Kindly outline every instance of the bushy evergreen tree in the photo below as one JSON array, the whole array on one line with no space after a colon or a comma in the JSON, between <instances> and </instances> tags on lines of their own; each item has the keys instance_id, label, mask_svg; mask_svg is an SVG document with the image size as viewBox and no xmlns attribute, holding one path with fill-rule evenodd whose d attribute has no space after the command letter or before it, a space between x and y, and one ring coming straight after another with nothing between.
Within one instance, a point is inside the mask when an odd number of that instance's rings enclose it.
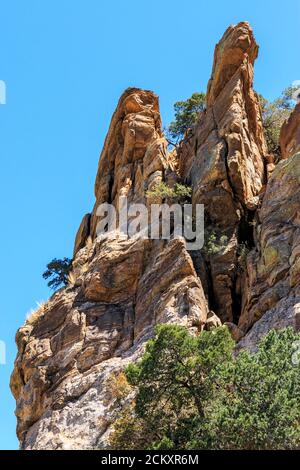
<instances>
[{"instance_id":1,"label":"bushy evergreen tree","mask_svg":"<svg viewBox=\"0 0 300 470\"><path fill-rule=\"evenodd\" d=\"M174 109L175 117L174 121L170 123L169 127L167 129L167 138L171 144L175 145L183 138L185 133L188 129L193 127L197 120L201 111L205 110L205 104L206 96L204 93L194 92L191 97L183 101L179 101L174 104Z\"/></svg>"},{"instance_id":2,"label":"bushy evergreen tree","mask_svg":"<svg viewBox=\"0 0 300 470\"><path fill-rule=\"evenodd\" d=\"M57 259L55 257L52 261L47 264L47 270L43 274L44 279L51 279L47 284L51 289L55 290L62 286L68 285L69 275L72 268L72 260L66 257L62 259Z\"/></svg>"},{"instance_id":3,"label":"bushy evergreen tree","mask_svg":"<svg viewBox=\"0 0 300 470\"><path fill-rule=\"evenodd\" d=\"M127 380L132 387L136 387L137 393L135 401L130 403L120 420L116 421L111 443L113 448L141 449L291 449L300 447L300 376L299 365L293 363L294 346L300 338L300 334L294 332L291 328L280 331L271 331L261 342L256 353L252 354L246 351L234 355L234 343L226 327L220 327L212 331L205 331L194 337L183 327L175 325L157 326L155 338L149 342L142 360L136 364L131 364L126 371Z\"/></svg>"}]
</instances>

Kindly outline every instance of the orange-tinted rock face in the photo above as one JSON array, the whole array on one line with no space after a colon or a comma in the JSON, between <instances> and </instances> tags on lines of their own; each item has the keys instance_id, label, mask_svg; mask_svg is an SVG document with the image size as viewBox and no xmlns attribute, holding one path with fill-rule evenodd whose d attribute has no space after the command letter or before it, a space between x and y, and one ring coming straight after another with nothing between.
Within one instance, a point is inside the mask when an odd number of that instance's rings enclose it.
<instances>
[{"instance_id":1,"label":"orange-tinted rock face","mask_svg":"<svg viewBox=\"0 0 300 470\"><path fill-rule=\"evenodd\" d=\"M189 130L178 151L169 153L161 129L158 100L154 93L134 88L126 90L121 97L113 116L100 158L95 187L96 202L92 213L84 216L75 239L72 284L56 292L18 331L16 337L18 353L11 381L11 387L17 403L18 433L22 449L93 449L105 446L116 415L117 398L112 391L112 382L128 363L138 359L156 324L169 322L185 325L196 333L205 328L209 330L225 322L239 346L254 349L258 341L269 329L292 325L300 328L300 199L299 104L283 128L281 138L283 158L267 181L264 161L269 161L263 134L258 100L253 90L253 66L258 50L251 28L246 22L229 28L216 47L212 75L208 85L207 108L200 116L194 129ZM148 202L145 192L161 181L176 182L180 176L193 187L192 201L205 205L206 227L206 244L202 250L187 252L185 239L157 240L128 238L114 230L106 237L96 237L97 207L104 202L113 203L117 208L119 196L127 196L130 202Z\"/></svg>"},{"instance_id":2,"label":"orange-tinted rock face","mask_svg":"<svg viewBox=\"0 0 300 470\"><path fill-rule=\"evenodd\" d=\"M285 159L291 156L300 151L300 103L298 103L294 111L286 122L283 124L280 135L280 142L282 158Z\"/></svg>"},{"instance_id":3,"label":"orange-tinted rock face","mask_svg":"<svg viewBox=\"0 0 300 470\"><path fill-rule=\"evenodd\" d=\"M281 133L282 154L285 159L277 165L268 183L262 206L259 212L259 224L257 228L257 241L256 246L247 257L247 277L242 314L239 321L239 326L243 333L250 331L240 345L249 347L256 345L260 338L270 329L288 326L300 327L300 189L300 150L297 144L300 130L299 112L300 108L298 104L287 122L283 126Z\"/></svg>"},{"instance_id":4,"label":"orange-tinted rock face","mask_svg":"<svg viewBox=\"0 0 300 470\"><path fill-rule=\"evenodd\" d=\"M193 203L204 203L207 222L206 237L215 232L218 238L227 237L228 242L226 250L209 256L209 262L212 281L212 295L214 299L214 307L223 321L232 321L234 314L234 297L236 295L237 259L238 244L242 242L240 226L251 219L251 214L259 205L259 196L266 182L264 158L268 153L264 139L258 100L253 90L253 66L258 50L251 28L246 22L228 28L215 50L213 69L207 92L207 108L200 116L194 130L189 133L179 149L180 169L182 175L193 187Z\"/></svg>"},{"instance_id":5,"label":"orange-tinted rock face","mask_svg":"<svg viewBox=\"0 0 300 470\"><path fill-rule=\"evenodd\" d=\"M99 204L106 202L113 203L117 208L119 196L126 196L129 202L145 202L145 192L159 182L165 179L166 173L174 171L172 160L167 153L166 142L162 135L158 98L153 92L130 88L123 93L111 121L110 126L100 158L98 171L95 184L96 203L92 217L91 230L93 237L95 236L96 220L95 213Z\"/></svg>"},{"instance_id":6,"label":"orange-tinted rock face","mask_svg":"<svg viewBox=\"0 0 300 470\"><path fill-rule=\"evenodd\" d=\"M231 188L234 196L243 206L252 209L256 208L258 203L258 196L265 182L264 157L268 154L264 138L260 111L257 97L253 90L253 66L258 50L251 28L247 23L241 23L236 26L230 27L216 47L212 75L208 85L207 96L207 111L201 115L198 123L195 128L194 159L193 168L187 170L184 176L191 178L200 194L205 191L207 183L220 186L225 180L225 187L229 193Z\"/></svg>"},{"instance_id":7,"label":"orange-tinted rock face","mask_svg":"<svg viewBox=\"0 0 300 470\"><path fill-rule=\"evenodd\" d=\"M83 218L80 225L76 235L74 244L73 257L75 257L79 250L83 248L85 245L90 234L90 228L91 214L86 214Z\"/></svg>"},{"instance_id":8,"label":"orange-tinted rock face","mask_svg":"<svg viewBox=\"0 0 300 470\"><path fill-rule=\"evenodd\" d=\"M11 387L17 402L18 432L22 448L29 449L92 449L106 442L107 435L115 415L116 398L111 391L111 381L128 363L141 355L145 342L153 332L153 327L159 323L174 322L185 325L196 331L204 329L208 308L202 287L182 238L169 241L134 239L128 239L115 230L107 238L95 237L96 216L95 209L103 202L112 202L117 205L119 195L127 195L130 201L138 202L145 201L145 191L155 183L176 176L173 171L174 158L167 154L165 141L162 137L157 97L153 93L131 88L123 94L115 111L100 160L95 188L96 200L94 214L84 216L75 240L73 268L74 284L57 292L19 331L17 335L19 349L11 382Z\"/></svg>"},{"instance_id":9,"label":"orange-tinted rock face","mask_svg":"<svg viewBox=\"0 0 300 470\"><path fill-rule=\"evenodd\" d=\"M74 253L75 255L82 246L90 234L95 239L97 220L96 211L98 206L103 203L111 203L118 207L119 196L126 196L129 202L139 203L146 202L145 192L174 173L176 163L172 155L167 153L167 144L162 134L158 98L153 92L130 87L122 95L111 121L108 133L100 157L98 170L95 185L96 202L90 220L85 216L79 228L75 242ZM89 232L85 229L89 223Z\"/></svg>"}]
</instances>

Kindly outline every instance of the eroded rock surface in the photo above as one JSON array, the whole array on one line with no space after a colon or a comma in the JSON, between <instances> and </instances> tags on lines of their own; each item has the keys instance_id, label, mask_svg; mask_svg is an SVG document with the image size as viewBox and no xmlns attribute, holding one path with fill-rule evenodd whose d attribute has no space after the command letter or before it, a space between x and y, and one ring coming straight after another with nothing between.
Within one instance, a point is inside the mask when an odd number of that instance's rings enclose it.
<instances>
[{"instance_id":1,"label":"eroded rock surface","mask_svg":"<svg viewBox=\"0 0 300 470\"><path fill-rule=\"evenodd\" d=\"M169 322L186 325L196 334L204 328L210 330L225 322L240 347L255 350L259 340L272 328L280 328L290 325L300 329L300 201L299 104L283 127L281 137L283 159L269 175L268 166L271 160L264 139L258 100L253 90L253 65L259 51L249 24L244 22L229 28L216 47L212 75L208 85L207 108L200 116L195 128L188 131L178 151L168 153L162 130L157 96L153 92L130 88L123 93L113 116L101 155L95 187L96 202L93 210L83 218L75 239L72 284L56 293L30 317L16 335L18 353L10 384L17 403L18 435L22 449L93 449L105 446L116 415L118 376L127 364L138 359L156 324ZM205 204L206 228L206 244L202 250L187 252L185 240L180 238L169 241L129 238L114 230L107 236L96 236L98 205L111 202L117 209L120 196L127 196L129 202L150 204L146 192L162 180L172 185L181 178L193 186L193 204Z\"/></svg>"},{"instance_id":2,"label":"eroded rock surface","mask_svg":"<svg viewBox=\"0 0 300 470\"><path fill-rule=\"evenodd\" d=\"M129 201L139 202L146 201L146 191L156 182L175 177L173 161L167 154L165 141L162 136L157 97L151 92L131 88L123 94L114 114L101 156L95 189L96 202L93 214L84 216L75 240L73 268L74 285L58 291L17 333L18 355L11 381L11 387L17 403L18 433L22 449L92 449L104 445L114 418L116 397L112 385L117 375L128 363L141 355L145 342L151 335L155 324L169 322L183 324L196 331L204 329L208 308L203 289L182 238L169 241L128 238L116 230L105 237L95 237L97 206L103 202L113 202L117 208L119 196L128 196Z\"/></svg>"},{"instance_id":3,"label":"eroded rock surface","mask_svg":"<svg viewBox=\"0 0 300 470\"><path fill-rule=\"evenodd\" d=\"M280 135L280 142L282 158L284 159L289 157L300 151L300 103L298 103L295 108L295 109L287 121L283 124Z\"/></svg>"},{"instance_id":4,"label":"eroded rock surface","mask_svg":"<svg viewBox=\"0 0 300 470\"><path fill-rule=\"evenodd\" d=\"M277 328L285 326L293 326L299 329L300 296L300 192L300 151L279 163L276 167L269 181L264 199L259 214L259 224L257 228L257 242L256 246L247 257L247 279L242 314L239 321L239 327L245 335L255 322L248 336L243 340L245 344L253 341L257 342L260 337L272 328ZM290 137L294 142L294 136ZM294 113L298 112L297 108Z\"/></svg>"},{"instance_id":5,"label":"eroded rock surface","mask_svg":"<svg viewBox=\"0 0 300 470\"><path fill-rule=\"evenodd\" d=\"M238 244L249 241L245 236L248 222L252 220L252 214L259 205L260 197L266 182L265 159L268 153L264 138L258 99L253 89L253 65L258 53L258 48L251 29L248 23L241 23L228 29L215 49L213 69L207 92L207 108L201 115L193 131L189 131L179 150L180 168L181 175L193 186L193 202L205 204L206 222L206 237L216 236L216 244L221 236L225 236L228 242L226 248L217 254L210 254L207 260L211 274L213 307L223 321L233 321L235 313L234 297L239 296L237 284L238 269L237 271ZM247 233L251 232L250 226Z\"/></svg>"},{"instance_id":6,"label":"eroded rock surface","mask_svg":"<svg viewBox=\"0 0 300 470\"><path fill-rule=\"evenodd\" d=\"M130 88L122 94L112 119L100 158L98 171L95 184L95 191L96 201L91 221L91 235L95 237L97 218L96 212L99 205L103 203L112 203L118 208L119 196L126 196L129 203L145 202L146 191L151 189L158 183L164 180L174 172L174 165L172 156L168 154L165 140L162 134L161 121L159 110L158 98L153 92L141 90L134 88Z\"/></svg>"}]
</instances>

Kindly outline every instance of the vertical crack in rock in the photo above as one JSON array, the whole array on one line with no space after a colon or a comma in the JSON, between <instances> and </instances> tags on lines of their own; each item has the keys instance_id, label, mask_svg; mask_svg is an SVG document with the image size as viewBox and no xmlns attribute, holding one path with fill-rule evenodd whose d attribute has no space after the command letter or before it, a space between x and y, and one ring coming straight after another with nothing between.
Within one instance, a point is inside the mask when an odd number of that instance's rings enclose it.
<instances>
[{"instance_id":1,"label":"vertical crack in rock","mask_svg":"<svg viewBox=\"0 0 300 470\"><path fill-rule=\"evenodd\" d=\"M236 286L239 281L237 262L240 239L240 225L247 216L248 211L255 211L260 201L259 195L263 190L266 179L264 164L264 159L267 154L257 97L253 90L253 65L259 51L248 22L229 27L215 49L213 68L207 91L207 108L201 115L193 131L193 145L183 141L179 150L181 176L193 185L193 204L201 203L205 205L206 217L206 239L212 234L217 237L216 245L223 235L227 238L227 245L218 253L206 255L212 282L212 292L209 297L214 299L213 305L222 321L230 322L237 321L240 313L240 301L236 302Z\"/></svg>"},{"instance_id":2,"label":"vertical crack in rock","mask_svg":"<svg viewBox=\"0 0 300 470\"><path fill-rule=\"evenodd\" d=\"M247 257L247 274L246 287L244 294L242 314L239 321L239 327L242 335L249 332L241 342L241 347L255 348L260 338L273 328L282 328L288 326L299 328L300 302L300 292L299 288L300 274L300 160L299 144L300 128L300 108L298 104L290 117L284 124L281 131L281 140L283 160L276 166L268 182L261 208L258 215L258 225L256 231L256 246Z\"/></svg>"}]
</instances>

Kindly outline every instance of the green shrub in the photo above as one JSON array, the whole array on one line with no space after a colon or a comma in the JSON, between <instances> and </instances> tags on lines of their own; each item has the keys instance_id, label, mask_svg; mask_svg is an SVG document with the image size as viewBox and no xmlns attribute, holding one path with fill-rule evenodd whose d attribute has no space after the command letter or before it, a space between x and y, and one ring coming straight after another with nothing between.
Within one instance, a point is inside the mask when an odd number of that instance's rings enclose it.
<instances>
[{"instance_id":1,"label":"green shrub","mask_svg":"<svg viewBox=\"0 0 300 470\"><path fill-rule=\"evenodd\" d=\"M160 199L170 199L174 202L180 202L182 203L188 200L191 196L192 192L192 188L188 186L183 184L177 183L172 187L168 186L165 182L160 182L155 185L153 189L146 192L146 197L148 198L155 199L159 198Z\"/></svg>"},{"instance_id":2,"label":"green shrub","mask_svg":"<svg viewBox=\"0 0 300 470\"><path fill-rule=\"evenodd\" d=\"M225 235L218 236L215 231L209 232L208 230L207 235L205 238L205 242L203 247L203 251L209 255L215 255L219 253L224 250L227 246L229 241L227 236Z\"/></svg>"}]
</instances>

